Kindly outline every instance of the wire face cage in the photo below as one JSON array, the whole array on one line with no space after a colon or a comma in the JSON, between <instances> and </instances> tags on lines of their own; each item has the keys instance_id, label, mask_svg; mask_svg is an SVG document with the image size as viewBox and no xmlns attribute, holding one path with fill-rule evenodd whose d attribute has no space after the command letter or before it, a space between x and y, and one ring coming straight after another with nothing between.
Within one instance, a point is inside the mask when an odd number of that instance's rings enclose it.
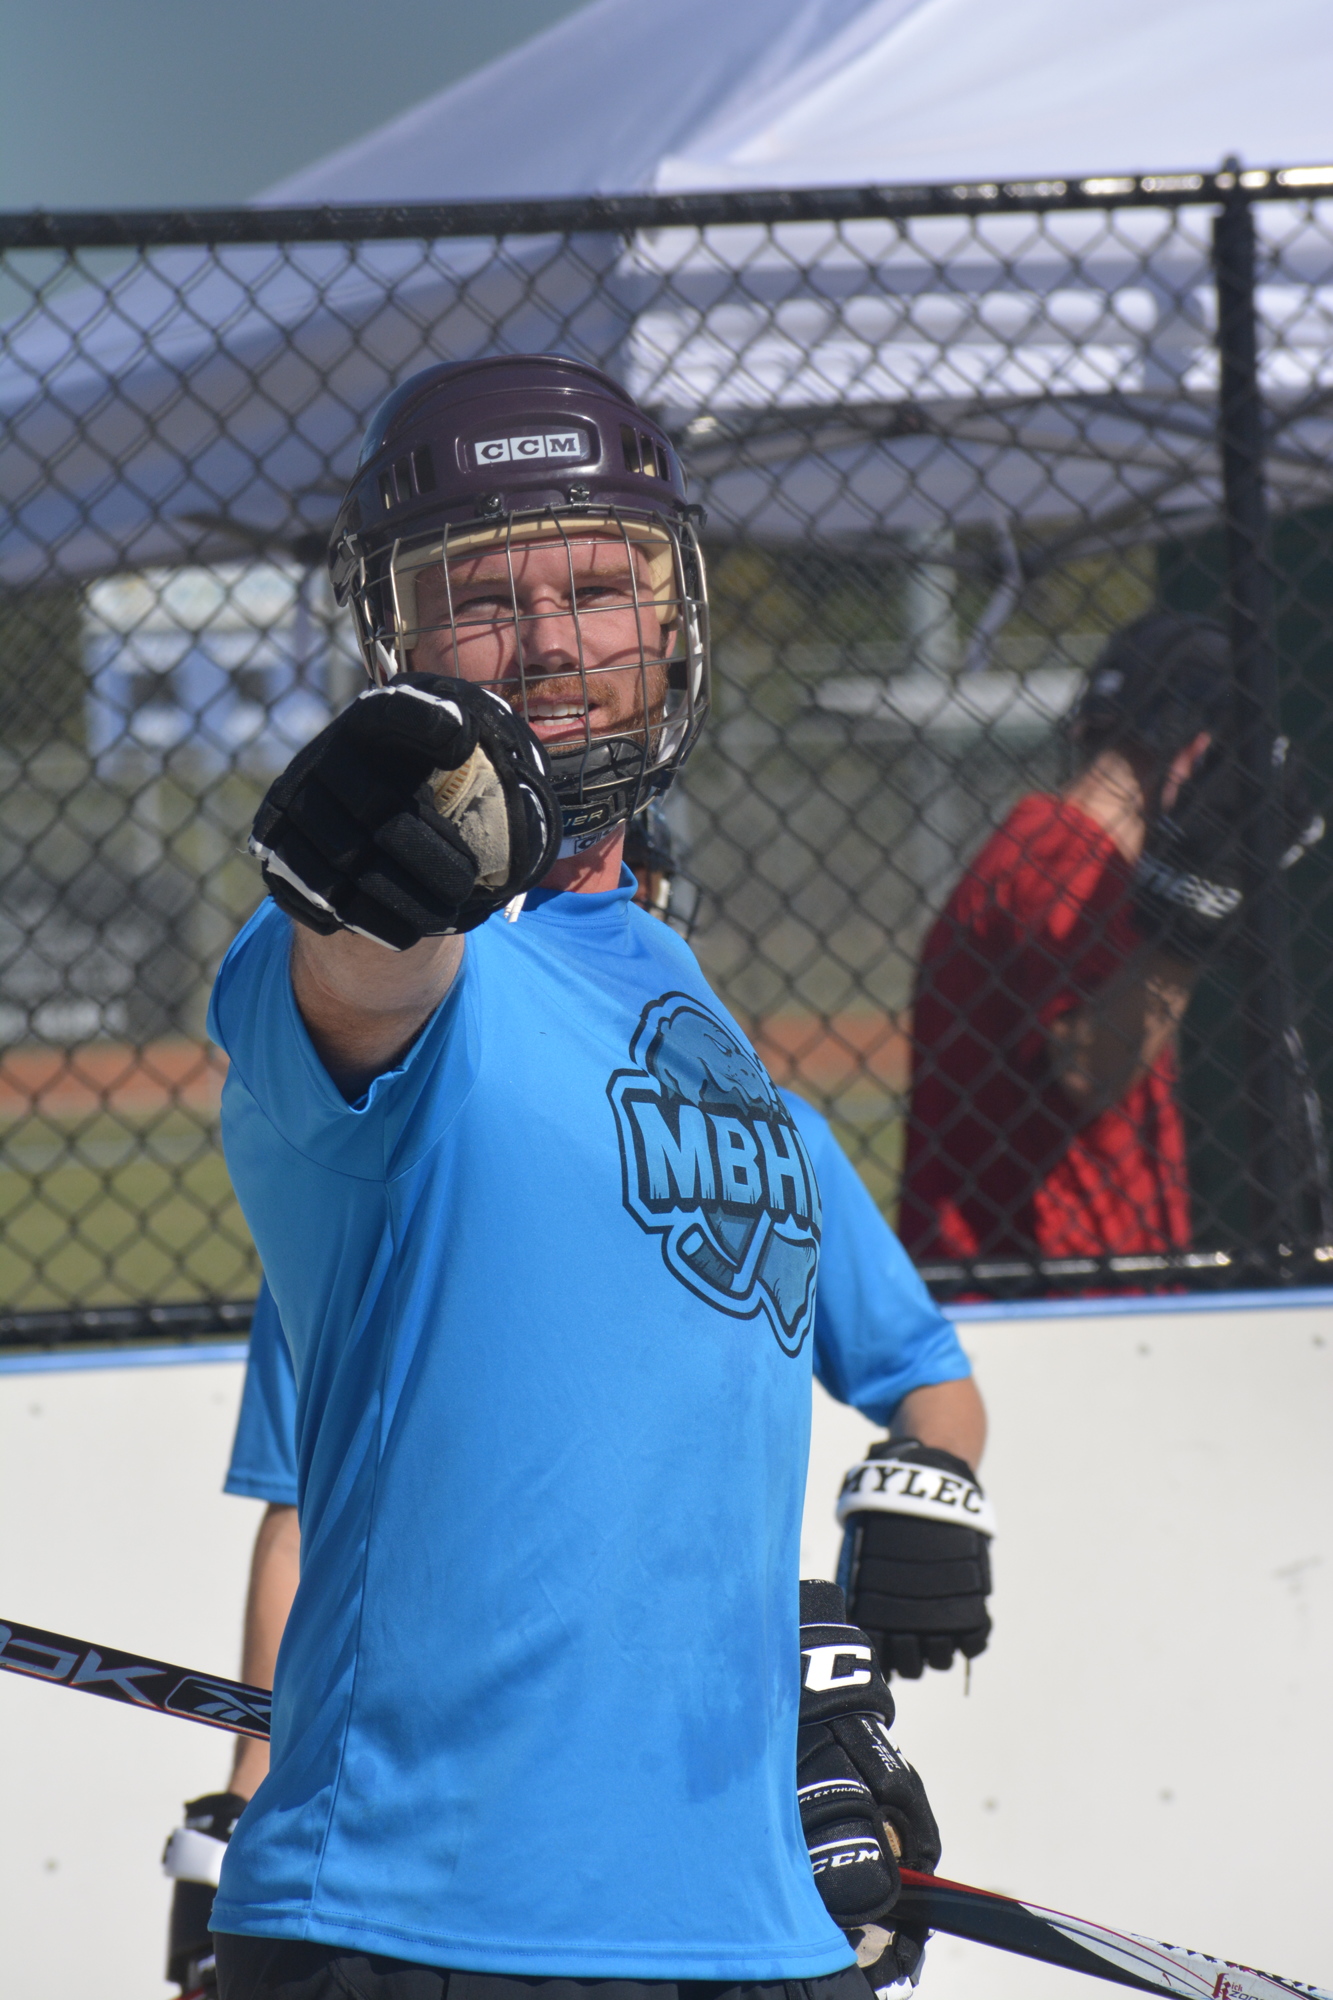
<instances>
[{"instance_id":1,"label":"wire face cage","mask_svg":"<svg viewBox=\"0 0 1333 2000\"><path fill-rule=\"evenodd\" d=\"M244 211L164 217L0 218L0 1170L0 1341L242 1327L259 1273L217 1142L222 1063L203 1032L211 979L261 892L244 837L272 777L367 681L422 670L486 682L544 737L574 848L657 805L640 869L775 1078L817 1104L937 1291L976 1295L1328 1282L1333 1276L1333 1197L1325 1112L1333 1092L1333 840L1304 840L1333 791L1333 172L1300 168L909 189L818 189L373 212ZM1079 708L1106 649L1153 617L1206 622L1227 678L1226 835L1179 860L1155 843L1144 868L1091 816ZM1070 1095L1068 1047L1125 1029L1106 1009L1139 962L1145 887L1169 899L1194 875L1228 924L1178 987L1170 1029L1103 1102ZM444 382L452 429L432 425L419 384Z\"/></svg>"},{"instance_id":2,"label":"wire face cage","mask_svg":"<svg viewBox=\"0 0 1333 2000\"><path fill-rule=\"evenodd\" d=\"M398 541L361 563L348 587L366 670L381 684L401 672L435 672L483 683L522 714L546 745L569 839L577 844L597 838L666 788L697 742L710 702L706 585L703 558L692 526L661 514L542 508L443 528L443 532Z\"/></svg>"}]
</instances>

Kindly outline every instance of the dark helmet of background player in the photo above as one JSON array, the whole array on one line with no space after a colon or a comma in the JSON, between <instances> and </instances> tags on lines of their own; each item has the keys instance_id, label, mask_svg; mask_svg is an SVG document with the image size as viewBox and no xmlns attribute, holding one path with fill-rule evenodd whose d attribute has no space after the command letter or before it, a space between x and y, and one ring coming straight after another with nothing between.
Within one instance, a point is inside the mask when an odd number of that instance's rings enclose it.
<instances>
[{"instance_id":1,"label":"dark helmet of background player","mask_svg":"<svg viewBox=\"0 0 1333 2000\"><path fill-rule=\"evenodd\" d=\"M1225 728L1231 710L1232 684L1229 644L1224 629L1210 620L1156 611L1119 630L1107 642L1070 717L1068 729L1081 760L1089 761L1107 747L1139 748L1164 764L1203 732L1215 736Z\"/></svg>"},{"instance_id":2,"label":"dark helmet of background player","mask_svg":"<svg viewBox=\"0 0 1333 2000\"><path fill-rule=\"evenodd\" d=\"M515 551L539 537L623 539L648 557L658 602L672 606L666 699L651 725L550 750L553 781L564 812L566 837L585 845L667 788L697 740L710 699L705 575L678 457L666 432L603 371L563 356L503 357L436 365L411 377L388 396L373 415L331 538L329 564L338 601L352 605L363 659L371 679L382 683L405 669L415 632L415 576L450 549ZM524 669L519 644L519 685L505 690L521 708L535 673Z\"/></svg>"}]
</instances>

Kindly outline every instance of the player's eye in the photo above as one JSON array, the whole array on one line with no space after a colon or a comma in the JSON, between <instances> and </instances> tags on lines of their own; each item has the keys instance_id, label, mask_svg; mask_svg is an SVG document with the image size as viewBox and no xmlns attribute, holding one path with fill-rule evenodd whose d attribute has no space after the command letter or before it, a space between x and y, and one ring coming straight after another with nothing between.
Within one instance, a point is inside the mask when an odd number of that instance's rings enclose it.
<instances>
[{"instance_id":1,"label":"player's eye","mask_svg":"<svg viewBox=\"0 0 1333 2000\"><path fill-rule=\"evenodd\" d=\"M492 591L473 594L455 593L455 617L458 622L489 623L513 616L513 604L508 592Z\"/></svg>"}]
</instances>

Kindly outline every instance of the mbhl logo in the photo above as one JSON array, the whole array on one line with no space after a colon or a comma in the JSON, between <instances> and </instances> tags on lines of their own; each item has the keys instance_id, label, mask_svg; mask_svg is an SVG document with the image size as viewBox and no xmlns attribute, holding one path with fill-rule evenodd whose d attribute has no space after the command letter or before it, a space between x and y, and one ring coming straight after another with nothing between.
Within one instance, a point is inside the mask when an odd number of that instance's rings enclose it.
<instances>
[{"instance_id":1,"label":"mbhl logo","mask_svg":"<svg viewBox=\"0 0 1333 2000\"><path fill-rule=\"evenodd\" d=\"M534 461L549 459L580 460L588 456L588 438L584 431L575 429L556 433L549 432L525 434L480 441L473 444L474 463L478 466L496 465L507 462Z\"/></svg>"},{"instance_id":2,"label":"mbhl logo","mask_svg":"<svg viewBox=\"0 0 1333 2000\"><path fill-rule=\"evenodd\" d=\"M821 1215L817 1185L801 1136L771 1082L740 1034L688 995L672 992L646 1007L629 1050L635 1067L616 1073L607 1087L620 1135L625 1207L645 1231L660 1236L666 1265L690 1291L737 1319L764 1316L786 1354L799 1353L812 1327Z\"/></svg>"}]
</instances>

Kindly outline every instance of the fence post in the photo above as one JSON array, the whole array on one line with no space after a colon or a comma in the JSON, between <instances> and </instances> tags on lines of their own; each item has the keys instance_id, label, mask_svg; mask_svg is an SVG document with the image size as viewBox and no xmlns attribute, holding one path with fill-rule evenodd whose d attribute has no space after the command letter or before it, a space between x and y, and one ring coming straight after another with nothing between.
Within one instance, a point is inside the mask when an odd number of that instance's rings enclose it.
<instances>
[{"instance_id":1,"label":"fence post","mask_svg":"<svg viewBox=\"0 0 1333 2000\"><path fill-rule=\"evenodd\" d=\"M1236 696L1242 802L1241 864L1248 893L1241 947L1241 992L1253 1250L1270 1276L1293 1274L1302 1231L1297 1205L1299 1143L1292 1116L1287 1043L1294 1024L1294 993L1285 891L1278 864L1283 846L1279 776L1272 755L1279 729L1279 686L1265 484L1265 417L1259 380L1256 286L1256 238L1253 207L1237 176L1215 220L1213 238L1220 366L1219 436L1225 531L1226 594Z\"/></svg>"}]
</instances>

